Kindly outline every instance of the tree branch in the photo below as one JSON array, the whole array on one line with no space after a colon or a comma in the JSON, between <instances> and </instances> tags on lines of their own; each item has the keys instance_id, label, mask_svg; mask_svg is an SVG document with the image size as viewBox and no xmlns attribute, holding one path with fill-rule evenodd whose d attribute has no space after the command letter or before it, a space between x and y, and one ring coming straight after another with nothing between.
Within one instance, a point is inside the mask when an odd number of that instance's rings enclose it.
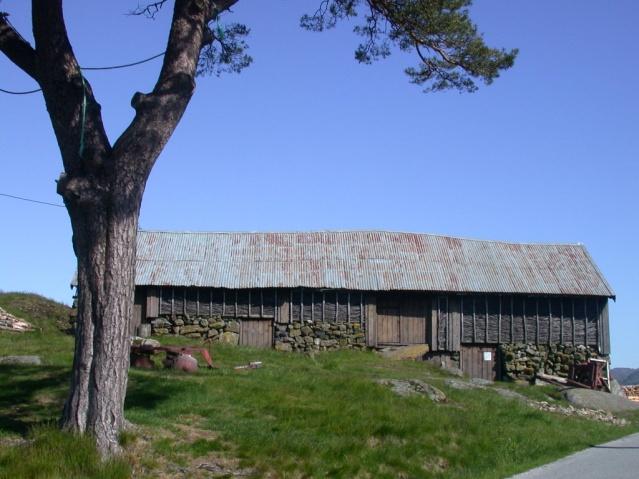
<instances>
[{"instance_id":1,"label":"tree branch","mask_svg":"<svg viewBox=\"0 0 639 479\"><path fill-rule=\"evenodd\" d=\"M31 46L15 29L8 19L9 14L4 12L0 12L0 49L8 58L8 59L38 82L37 65L37 59L35 51Z\"/></svg>"},{"instance_id":2,"label":"tree branch","mask_svg":"<svg viewBox=\"0 0 639 479\"><path fill-rule=\"evenodd\" d=\"M32 0L32 20L39 71L44 72L39 81L62 156L65 171L65 175L58 184L58 191L67 201L101 201L102 196L101 192L108 191L109 175L105 163L109 161L111 148L102 122L100 105L96 102L89 82L83 76L69 41L64 20L61 0Z\"/></svg>"},{"instance_id":3,"label":"tree branch","mask_svg":"<svg viewBox=\"0 0 639 479\"><path fill-rule=\"evenodd\" d=\"M132 99L132 105L136 111L133 121L115 143L113 152L115 158L136 158L136 164L130 167L123 163L122 168L129 169L128 175L141 178L144 183L157 157L174 131L190 100L195 87L195 79L200 53L207 40L207 24L223 10L231 7L239 0L221 0L217 2L198 0L176 0L166 52L161 70L156 84L152 92L148 94L136 93Z\"/></svg>"}]
</instances>

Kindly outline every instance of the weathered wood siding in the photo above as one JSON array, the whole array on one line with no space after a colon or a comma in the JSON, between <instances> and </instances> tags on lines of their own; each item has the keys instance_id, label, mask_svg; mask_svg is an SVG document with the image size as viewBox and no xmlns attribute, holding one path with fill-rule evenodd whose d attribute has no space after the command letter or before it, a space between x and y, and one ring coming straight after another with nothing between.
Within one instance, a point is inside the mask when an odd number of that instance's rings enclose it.
<instances>
[{"instance_id":1,"label":"weathered wood siding","mask_svg":"<svg viewBox=\"0 0 639 479\"><path fill-rule=\"evenodd\" d=\"M240 332L239 343L244 346L261 347L273 347L273 322L265 319L242 319L240 322Z\"/></svg>"},{"instance_id":2,"label":"weathered wood siding","mask_svg":"<svg viewBox=\"0 0 639 479\"><path fill-rule=\"evenodd\" d=\"M607 317L607 299L594 297L532 297L517 295L438 295L435 302L437 307L434 311L437 345L440 350L459 351L459 344L455 341L458 337L461 344L489 344L512 343L554 344L571 344L597 346L601 354L609 354L609 348L605 345L608 332Z\"/></svg>"},{"instance_id":3,"label":"weathered wood siding","mask_svg":"<svg viewBox=\"0 0 639 479\"><path fill-rule=\"evenodd\" d=\"M598 347L600 354L610 354L607 297L561 297L485 294L436 294L425 292L371 292L299 288L239 289L164 287L138 288L138 295L143 290L147 301L136 299L136 317L151 318L162 316L217 316L253 319L268 319L277 323L310 322L332 322L359 323L366 334L366 345L373 347L386 344L429 344L431 351L459 352L463 344L531 343L536 344L580 344ZM134 318L131 328L140 323Z\"/></svg>"},{"instance_id":4,"label":"weathered wood siding","mask_svg":"<svg viewBox=\"0 0 639 479\"><path fill-rule=\"evenodd\" d=\"M396 345L429 344L429 325L431 320L430 297L424 294L416 293L377 293L376 345Z\"/></svg>"}]
</instances>

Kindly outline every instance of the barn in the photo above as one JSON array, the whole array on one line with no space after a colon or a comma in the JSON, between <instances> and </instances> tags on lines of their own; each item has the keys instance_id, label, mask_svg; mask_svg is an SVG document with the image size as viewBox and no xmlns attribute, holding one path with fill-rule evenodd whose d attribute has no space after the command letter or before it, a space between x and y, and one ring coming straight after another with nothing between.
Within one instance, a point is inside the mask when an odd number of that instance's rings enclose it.
<instances>
[{"instance_id":1,"label":"barn","mask_svg":"<svg viewBox=\"0 0 639 479\"><path fill-rule=\"evenodd\" d=\"M421 344L428 351L426 358L457 367L474 376L493 379L503 376L507 360L516 360L518 350L533 351L539 366L560 374L566 365L558 364L557 357L580 354L605 357L610 354L608 302L615 294L582 244L526 244L456 238L438 235L377 231L266 233L241 233L140 231L138 235L135 305L131 326L133 333L142 323L150 323L155 334L178 334L257 347L272 347L285 351L328 350L342 348L377 348ZM508 368L527 373L527 364Z\"/></svg>"}]
</instances>

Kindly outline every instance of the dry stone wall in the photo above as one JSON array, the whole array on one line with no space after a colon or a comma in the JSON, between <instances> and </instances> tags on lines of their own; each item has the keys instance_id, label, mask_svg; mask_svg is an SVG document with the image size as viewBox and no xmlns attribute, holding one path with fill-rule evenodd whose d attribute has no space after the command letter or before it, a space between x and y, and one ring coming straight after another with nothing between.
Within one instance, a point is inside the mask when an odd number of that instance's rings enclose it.
<instances>
[{"instance_id":1,"label":"dry stone wall","mask_svg":"<svg viewBox=\"0 0 639 479\"><path fill-rule=\"evenodd\" d=\"M275 349L282 351L302 351L348 349L362 349L366 347L364 327L358 323L336 323L304 321L306 322L295 321L288 324L275 324Z\"/></svg>"},{"instance_id":2,"label":"dry stone wall","mask_svg":"<svg viewBox=\"0 0 639 479\"><path fill-rule=\"evenodd\" d=\"M207 339L232 344L239 344L240 323L236 319L223 318L219 315L211 317L199 317L177 316L157 318L151 322L152 334L159 336L171 334L176 335L182 335L187 337Z\"/></svg>"},{"instance_id":3,"label":"dry stone wall","mask_svg":"<svg viewBox=\"0 0 639 479\"><path fill-rule=\"evenodd\" d=\"M294 321L286 324L274 323L274 346L276 350L285 351L320 351L342 349L364 349L366 345L365 330L363 325L359 323L327 322L310 321ZM151 322L152 334L157 336L168 335L182 335L187 337L207 339L232 344L239 344L240 320L227 318L221 316L207 317L170 316L158 318Z\"/></svg>"},{"instance_id":4,"label":"dry stone wall","mask_svg":"<svg viewBox=\"0 0 639 479\"><path fill-rule=\"evenodd\" d=\"M504 344L499 345L504 375L507 379L518 380L530 380L534 378L537 372L541 372L562 377L567 377L571 365L585 361L590 358L600 357L594 348L582 345L557 344L549 345L539 345L520 343Z\"/></svg>"}]
</instances>

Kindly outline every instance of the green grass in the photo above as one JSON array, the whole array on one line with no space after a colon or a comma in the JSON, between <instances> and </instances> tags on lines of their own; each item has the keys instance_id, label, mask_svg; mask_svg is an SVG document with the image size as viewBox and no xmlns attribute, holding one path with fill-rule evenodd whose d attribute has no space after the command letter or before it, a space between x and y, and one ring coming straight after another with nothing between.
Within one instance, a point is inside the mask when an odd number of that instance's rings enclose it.
<instances>
[{"instance_id":1,"label":"green grass","mask_svg":"<svg viewBox=\"0 0 639 479\"><path fill-rule=\"evenodd\" d=\"M123 433L121 442L128 453L127 460L137 477L171 476L178 470L189 470L192 477L199 477L198 464L216 462L254 469L256 477L269 477L452 478L501 478L552 460L579 449L639 430L635 415L630 425L622 428L601 423L537 411L488 390L457 391L444 385L445 374L423 363L387 361L370 352L333 352L308 356L218 345L213 348L213 360L219 369L201 370L193 376L166 370L131 370L126 407L126 417L140 428L135 432ZM57 417L67 386L72 343L55 329L49 329L47 341L36 333L25 334L21 344L33 352L46 348L51 354L46 367L0 368L0 469L36 464L44 455L35 448L49 449L60 432L41 426ZM423 397L400 398L374 380L382 378L422 379L442 389L450 400L438 405ZM61 462L68 476L56 471L48 475L16 475L12 477L121 477L123 463L107 464L89 474L71 465L97 465L79 446L77 458L72 447ZM14 447L2 446L2 438L13 439L30 435L42 438L17 454ZM532 398L546 400L552 389L504 385ZM265 367L254 370L233 370L234 366L261 359ZM0 356L8 343L5 333L0 333ZM164 343L185 343L183 338L163 338ZM50 454L49 467L57 464ZM81 440L70 436L68 444Z\"/></svg>"}]
</instances>

